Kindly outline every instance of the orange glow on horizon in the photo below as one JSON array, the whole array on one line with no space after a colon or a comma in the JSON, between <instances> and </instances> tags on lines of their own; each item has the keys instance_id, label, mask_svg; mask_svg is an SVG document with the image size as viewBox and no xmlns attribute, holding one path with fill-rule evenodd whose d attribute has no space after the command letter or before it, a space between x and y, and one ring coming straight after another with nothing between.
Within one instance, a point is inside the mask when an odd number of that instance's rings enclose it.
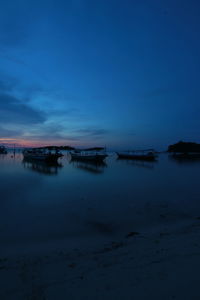
<instances>
[{"instance_id":1,"label":"orange glow on horizon","mask_svg":"<svg viewBox=\"0 0 200 300\"><path fill-rule=\"evenodd\" d=\"M42 142L37 140L38 141L31 141L23 139L5 138L0 138L0 144L6 144L8 146L13 146L14 144L19 147L39 147L53 145L60 145L58 146L66 145L66 143L55 141Z\"/></svg>"},{"instance_id":2,"label":"orange glow on horizon","mask_svg":"<svg viewBox=\"0 0 200 300\"><path fill-rule=\"evenodd\" d=\"M77 147L75 146L81 147L79 146L84 146L84 143L80 143L79 141L73 142L75 141L66 140L65 142L57 140L58 141L52 140L44 141L38 140L34 140L34 141L26 139L18 138L0 138L0 144L2 144L8 147L14 147L15 144L15 147L23 148L28 147L32 148L33 147L42 147L54 145L57 146L72 146Z\"/></svg>"}]
</instances>

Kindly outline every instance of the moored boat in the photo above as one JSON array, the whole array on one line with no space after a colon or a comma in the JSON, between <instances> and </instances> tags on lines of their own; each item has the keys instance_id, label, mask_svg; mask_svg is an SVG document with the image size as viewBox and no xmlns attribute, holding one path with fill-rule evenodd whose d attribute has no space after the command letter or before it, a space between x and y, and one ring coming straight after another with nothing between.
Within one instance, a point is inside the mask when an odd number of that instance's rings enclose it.
<instances>
[{"instance_id":1,"label":"moored boat","mask_svg":"<svg viewBox=\"0 0 200 300\"><path fill-rule=\"evenodd\" d=\"M126 159L143 160L152 161L156 160L156 155L154 150L153 149L149 149L147 150L136 150L130 151L116 152L117 154L119 159Z\"/></svg>"},{"instance_id":2,"label":"moored boat","mask_svg":"<svg viewBox=\"0 0 200 300\"><path fill-rule=\"evenodd\" d=\"M51 163L56 163L58 159L59 158L63 156L63 155L60 151L56 150L50 150L42 148L32 148L30 149L25 149L23 152L24 159L30 159L34 160L43 161Z\"/></svg>"},{"instance_id":3,"label":"moored boat","mask_svg":"<svg viewBox=\"0 0 200 300\"><path fill-rule=\"evenodd\" d=\"M7 148L6 150L5 146L0 146L0 154L7 154Z\"/></svg>"},{"instance_id":4,"label":"moored boat","mask_svg":"<svg viewBox=\"0 0 200 300\"><path fill-rule=\"evenodd\" d=\"M108 155L104 152L96 151L78 150L75 150L75 151L70 152L71 158L72 160L87 161L99 162L103 162Z\"/></svg>"}]
</instances>

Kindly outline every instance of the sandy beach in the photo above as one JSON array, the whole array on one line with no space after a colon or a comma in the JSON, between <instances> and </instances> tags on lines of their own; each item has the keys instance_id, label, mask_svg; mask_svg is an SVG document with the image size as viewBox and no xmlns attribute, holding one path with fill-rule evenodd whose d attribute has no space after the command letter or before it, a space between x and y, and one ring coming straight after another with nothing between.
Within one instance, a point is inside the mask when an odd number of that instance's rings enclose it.
<instances>
[{"instance_id":1,"label":"sandy beach","mask_svg":"<svg viewBox=\"0 0 200 300\"><path fill-rule=\"evenodd\" d=\"M196 300L200 299L199 283L200 257L200 244L199 240L200 228L200 216L179 215L162 206L157 206L155 218L157 220L156 225L149 224L145 227L138 227L136 232L132 227L129 231L115 235L110 232L107 224L95 224L103 234L89 234L81 237L43 242L35 244L28 243L23 245L2 247L2 252L0 260L0 270L1 282L0 299L7 300L24 300L87 299L164 299L191 299Z\"/></svg>"}]
</instances>

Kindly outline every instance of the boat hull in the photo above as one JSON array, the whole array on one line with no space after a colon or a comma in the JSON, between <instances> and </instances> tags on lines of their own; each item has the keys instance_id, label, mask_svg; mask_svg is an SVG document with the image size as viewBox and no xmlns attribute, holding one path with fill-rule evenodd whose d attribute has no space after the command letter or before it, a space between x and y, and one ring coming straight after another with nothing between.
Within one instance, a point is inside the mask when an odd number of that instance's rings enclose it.
<instances>
[{"instance_id":1,"label":"boat hull","mask_svg":"<svg viewBox=\"0 0 200 300\"><path fill-rule=\"evenodd\" d=\"M0 151L0 154L7 154L7 151Z\"/></svg>"},{"instance_id":2,"label":"boat hull","mask_svg":"<svg viewBox=\"0 0 200 300\"><path fill-rule=\"evenodd\" d=\"M108 155L106 154L101 154L89 155L85 155L75 154L71 153L71 159L74 160L83 161L98 162L103 162Z\"/></svg>"},{"instance_id":3,"label":"boat hull","mask_svg":"<svg viewBox=\"0 0 200 300\"><path fill-rule=\"evenodd\" d=\"M0 154L7 154L8 153L6 148L2 146L0 146Z\"/></svg>"},{"instance_id":4,"label":"boat hull","mask_svg":"<svg viewBox=\"0 0 200 300\"><path fill-rule=\"evenodd\" d=\"M59 154L27 154L29 153L25 154L24 152L24 159L29 159L38 161L42 161L50 163L57 163L58 159L63 155Z\"/></svg>"}]
</instances>

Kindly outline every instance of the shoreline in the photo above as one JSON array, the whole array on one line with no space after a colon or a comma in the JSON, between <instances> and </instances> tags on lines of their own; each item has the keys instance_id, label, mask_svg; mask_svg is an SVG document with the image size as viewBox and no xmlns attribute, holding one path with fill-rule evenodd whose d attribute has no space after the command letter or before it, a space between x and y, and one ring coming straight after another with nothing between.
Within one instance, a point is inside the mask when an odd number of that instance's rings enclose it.
<instances>
[{"instance_id":1,"label":"shoreline","mask_svg":"<svg viewBox=\"0 0 200 300\"><path fill-rule=\"evenodd\" d=\"M158 226L138 233L130 232L125 236L120 239L96 246L86 242L85 247L74 248L70 250L64 247L59 246L60 249L27 254L0 258L0 270L2 286L0 294L1 299L21 299L53 300L58 294L60 299L99 299L121 299L122 295L125 299L152 299L200 299L200 293L197 285L200 262L200 244L199 240L200 226L200 220L197 216L189 220L177 221L170 224L164 231L162 226Z\"/></svg>"}]
</instances>

